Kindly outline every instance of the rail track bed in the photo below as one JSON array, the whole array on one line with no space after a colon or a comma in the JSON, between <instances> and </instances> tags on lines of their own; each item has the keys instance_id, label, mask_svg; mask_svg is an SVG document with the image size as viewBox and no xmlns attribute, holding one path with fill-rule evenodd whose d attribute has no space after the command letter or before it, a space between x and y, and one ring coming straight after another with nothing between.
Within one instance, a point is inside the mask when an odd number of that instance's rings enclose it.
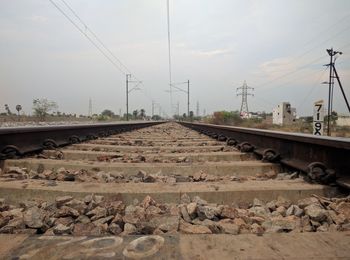
<instances>
[{"instance_id":1,"label":"rail track bed","mask_svg":"<svg viewBox=\"0 0 350 260\"><path fill-rule=\"evenodd\" d=\"M3 161L0 176L0 258L51 259L156 259L290 259L303 258L344 259L350 257L350 198L346 190L338 186L331 169L324 169L328 178L312 178L318 170L303 171L305 162L299 158L296 163L282 155L280 159L272 148L261 151L247 142L239 143L232 137L204 129L204 125L168 123L133 128L135 130L109 134L97 139L93 138L84 142L74 135L71 145L41 149L40 153L25 153L19 158L9 158ZM340 165L340 170L348 166L349 162ZM291 165L301 166L292 169ZM228 132L221 128L221 133ZM346 177L342 171L342 179Z\"/></svg>"}]
</instances>

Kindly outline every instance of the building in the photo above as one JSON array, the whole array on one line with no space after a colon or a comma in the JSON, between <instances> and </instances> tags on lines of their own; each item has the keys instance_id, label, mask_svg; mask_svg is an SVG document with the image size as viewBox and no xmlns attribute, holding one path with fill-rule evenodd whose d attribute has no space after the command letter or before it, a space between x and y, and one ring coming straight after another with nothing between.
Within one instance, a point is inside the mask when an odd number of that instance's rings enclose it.
<instances>
[{"instance_id":1,"label":"building","mask_svg":"<svg viewBox=\"0 0 350 260\"><path fill-rule=\"evenodd\" d=\"M292 124L296 119L296 109L291 107L290 103L288 102L282 102L282 103L278 105L274 110L273 108L273 118L272 122L273 124L284 125Z\"/></svg>"},{"instance_id":2,"label":"building","mask_svg":"<svg viewBox=\"0 0 350 260\"><path fill-rule=\"evenodd\" d=\"M350 126L350 117L348 116L338 115L338 117L336 121L336 125L339 126Z\"/></svg>"}]
</instances>

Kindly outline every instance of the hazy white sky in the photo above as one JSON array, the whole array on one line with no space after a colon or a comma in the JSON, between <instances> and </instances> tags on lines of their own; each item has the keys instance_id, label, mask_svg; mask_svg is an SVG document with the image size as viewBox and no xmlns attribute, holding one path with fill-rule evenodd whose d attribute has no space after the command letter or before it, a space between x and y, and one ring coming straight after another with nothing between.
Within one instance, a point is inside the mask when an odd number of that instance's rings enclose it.
<instances>
[{"instance_id":1,"label":"hazy white sky","mask_svg":"<svg viewBox=\"0 0 350 260\"><path fill-rule=\"evenodd\" d=\"M246 80L248 85L255 88L254 97L249 97L249 110L264 110L270 112L279 102L290 101L299 115L312 114L312 102L321 99L327 99L327 86L319 83L328 80L324 65L330 61L325 49L332 47L345 53L337 59L337 68L350 99L350 0L244 0L170 0L173 82L191 81L191 110L195 111L197 100L200 105L200 111L237 110L240 106L240 97L236 97L236 89ZM22 104L25 112L30 113L33 99L43 97L56 101L60 111L87 115L89 96L93 101L93 112L98 113L107 108L119 113L119 108L125 113L125 75L114 68L82 34L47 0L0 0L0 112L7 102L14 111L16 104ZM65 0L137 78L143 81L142 91L133 91L130 95L130 110L144 108L150 115L152 98L169 114L168 69L166 0ZM179 92L173 95L174 103L180 102L180 113L186 112L187 94ZM340 92L336 89L334 102L336 111L347 112ZM63 7L61 0L53 0L58 4ZM68 10L63 9L72 17Z\"/></svg>"}]
</instances>

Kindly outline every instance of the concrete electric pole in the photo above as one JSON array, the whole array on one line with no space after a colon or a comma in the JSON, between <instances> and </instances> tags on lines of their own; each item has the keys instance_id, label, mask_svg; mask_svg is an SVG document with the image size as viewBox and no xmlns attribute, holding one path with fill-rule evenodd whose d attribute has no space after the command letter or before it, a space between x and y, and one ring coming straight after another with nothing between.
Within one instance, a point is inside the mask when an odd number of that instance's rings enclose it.
<instances>
[{"instance_id":1,"label":"concrete electric pole","mask_svg":"<svg viewBox=\"0 0 350 260\"><path fill-rule=\"evenodd\" d=\"M172 87L176 89L178 91L179 91L183 92L187 94L187 116L189 115L190 111L190 82L188 79L186 82L174 83L173 82ZM183 84L187 84L187 91L179 87L177 87L177 85L181 85Z\"/></svg>"},{"instance_id":2,"label":"concrete electric pole","mask_svg":"<svg viewBox=\"0 0 350 260\"><path fill-rule=\"evenodd\" d=\"M92 117L92 100L93 99L89 98L89 104L88 117Z\"/></svg>"},{"instance_id":3,"label":"concrete electric pole","mask_svg":"<svg viewBox=\"0 0 350 260\"><path fill-rule=\"evenodd\" d=\"M126 74L126 120L129 121L129 93L134 90L139 90L138 85L142 82L140 81L130 81L129 78L131 78L131 74ZM129 83L137 83L133 88L129 90Z\"/></svg>"},{"instance_id":4,"label":"concrete electric pole","mask_svg":"<svg viewBox=\"0 0 350 260\"><path fill-rule=\"evenodd\" d=\"M328 96L328 102L327 123L327 135L330 136L331 134L330 121L331 121L333 106L334 85L334 78L336 78L340 88L347 107L350 113L350 106L345 93L335 66L335 63L336 57L335 57L337 54L342 55L342 52L338 51L334 51L333 48L326 50L330 57L330 63L325 65L330 67L329 79L328 83L329 87Z\"/></svg>"},{"instance_id":5,"label":"concrete electric pole","mask_svg":"<svg viewBox=\"0 0 350 260\"><path fill-rule=\"evenodd\" d=\"M129 100L128 98L129 92L129 85L128 87L129 81L129 76L131 76L131 74L126 74L126 120L129 121L129 102L128 104Z\"/></svg>"}]
</instances>

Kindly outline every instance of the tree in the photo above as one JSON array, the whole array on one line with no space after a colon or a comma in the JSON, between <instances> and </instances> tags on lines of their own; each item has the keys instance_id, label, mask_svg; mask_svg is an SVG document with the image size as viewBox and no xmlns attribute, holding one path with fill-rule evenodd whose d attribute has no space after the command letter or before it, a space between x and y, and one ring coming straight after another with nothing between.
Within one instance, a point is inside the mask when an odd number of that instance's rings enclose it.
<instances>
[{"instance_id":1,"label":"tree","mask_svg":"<svg viewBox=\"0 0 350 260\"><path fill-rule=\"evenodd\" d=\"M243 122L243 120L240 116L239 112L237 111L227 112L229 111L218 111L213 113L213 118L211 121L211 123L216 124L229 124L238 125Z\"/></svg>"},{"instance_id":2,"label":"tree","mask_svg":"<svg viewBox=\"0 0 350 260\"><path fill-rule=\"evenodd\" d=\"M313 117L311 116L304 116L306 117L301 117L302 120L306 123L311 124L313 121Z\"/></svg>"},{"instance_id":3,"label":"tree","mask_svg":"<svg viewBox=\"0 0 350 260\"><path fill-rule=\"evenodd\" d=\"M195 112L191 111L189 112L189 116L191 123L193 121L194 113Z\"/></svg>"},{"instance_id":4,"label":"tree","mask_svg":"<svg viewBox=\"0 0 350 260\"><path fill-rule=\"evenodd\" d=\"M152 120L157 120L155 121L160 120L162 119L161 116L157 115L153 115L152 118Z\"/></svg>"},{"instance_id":5,"label":"tree","mask_svg":"<svg viewBox=\"0 0 350 260\"><path fill-rule=\"evenodd\" d=\"M113 117L115 115L114 112L108 109L106 109L102 111L101 114L103 116Z\"/></svg>"},{"instance_id":6,"label":"tree","mask_svg":"<svg viewBox=\"0 0 350 260\"><path fill-rule=\"evenodd\" d=\"M21 110L22 110L22 106L20 105L16 105L16 109L18 113L18 117Z\"/></svg>"},{"instance_id":7,"label":"tree","mask_svg":"<svg viewBox=\"0 0 350 260\"><path fill-rule=\"evenodd\" d=\"M140 111L140 117L143 118L146 116L145 109L142 108Z\"/></svg>"},{"instance_id":8,"label":"tree","mask_svg":"<svg viewBox=\"0 0 350 260\"><path fill-rule=\"evenodd\" d=\"M338 113L336 111L332 111L330 117L330 123L332 126L336 126L336 122L338 118ZM328 122L328 115L326 115L324 119L325 122Z\"/></svg>"},{"instance_id":9,"label":"tree","mask_svg":"<svg viewBox=\"0 0 350 260\"><path fill-rule=\"evenodd\" d=\"M42 99L34 99L33 102L33 107L34 115L38 116L39 118L43 120L49 114L47 113L53 110L56 110L58 107L57 103L53 101L51 101L45 98L40 98Z\"/></svg>"},{"instance_id":10,"label":"tree","mask_svg":"<svg viewBox=\"0 0 350 260\"><path fill-rule=\"evenodd\" d=\"M126 120L127 116L127 115L125 112L123 115L123 120ZM128 115L128 118L132 118L132 114L130 112Z\"/></svg>"},{"instance_id":11,"label":"tree","mask_svg":"<svg viewBox=\"0 0 350 260\"><path fill-rule=\"evenodd\" d=\"M336 111L332 111L331 114L331 121L333 126L337 125L336 124L337 119L338 121L338 113Z\"/></svg>"},{"instance_id":12,"label":"tree","mask_svg":"<svg viewBox=\"0 0 350 260\"><path fill-rule=\"evenodd\" d=\"M8 104L5 104L5 110L6 110L8 115L9 115L13 114L11 112Z\"/></svg>"},{"instance_id":13,"label":"tree","mask_svg":"<svg viewBox=\"0 0 350 260\"><path fill-rule=\"evenodd\" d=\"M133 113L134 120L135 118L136 120L139 114L138 110L134 110Z\"/></svg>"}]
</instances>

